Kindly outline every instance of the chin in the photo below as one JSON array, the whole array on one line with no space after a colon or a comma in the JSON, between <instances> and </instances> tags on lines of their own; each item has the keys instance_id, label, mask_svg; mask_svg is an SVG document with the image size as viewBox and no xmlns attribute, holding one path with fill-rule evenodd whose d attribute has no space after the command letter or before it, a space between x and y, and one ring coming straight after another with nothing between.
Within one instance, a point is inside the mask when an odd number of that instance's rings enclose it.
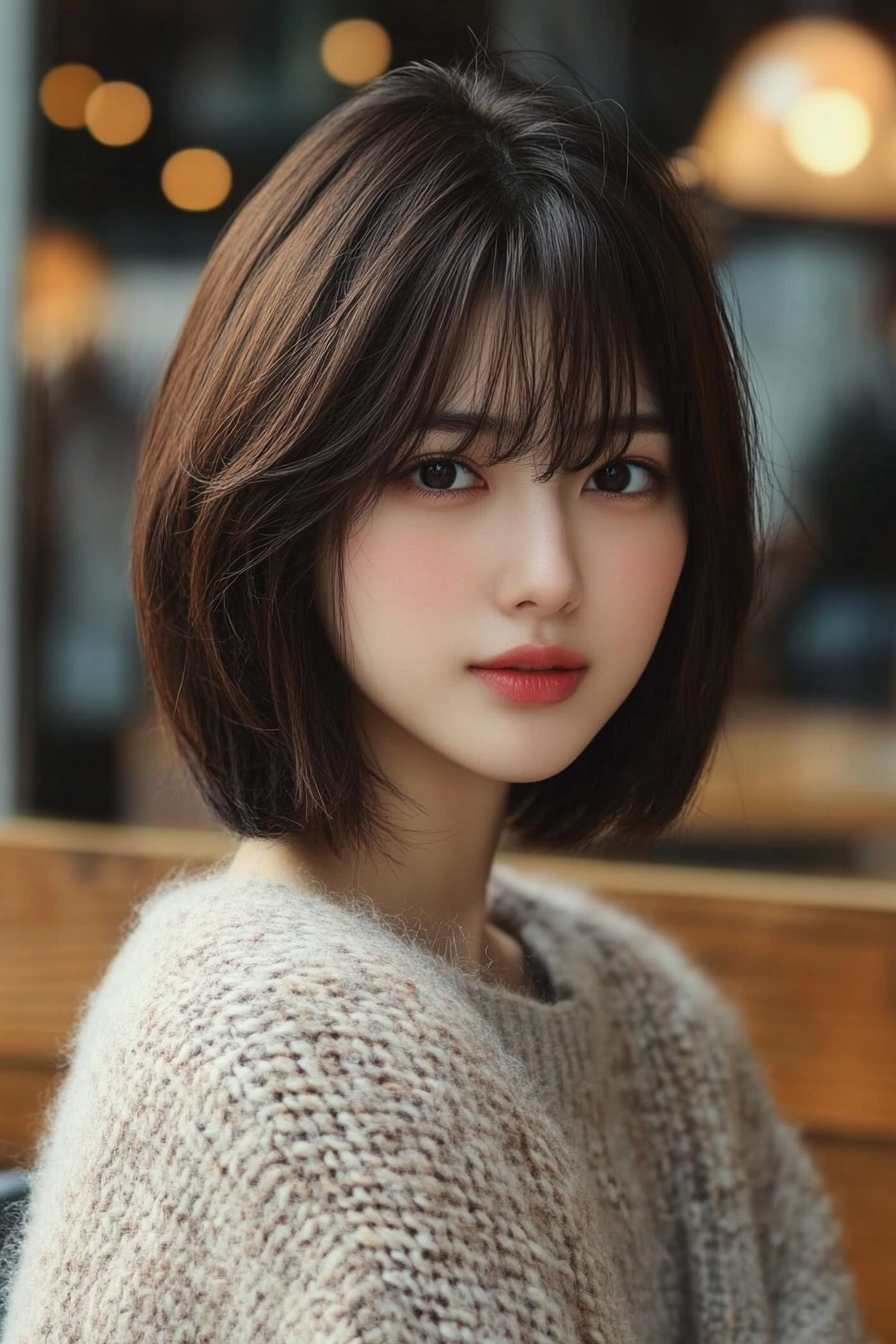
<instances>
[{"instance_id":1,"label":"chin","mask_svg":"<svg viewBox=\"0 0 896 1344\"><path fill-rule=\"evenodd\" d=\"M506 780L507 784L520 783L531 783L540 782L552 778L563 771L573 761L565 759L555 766L546 769L543 765L539 769L526 772L519 772L507 776Z\"/></svg>"},{"instance_id":2,"label":"chin","mask_svg":"<svg viewBox=\"0 0 896 1344\"><path fill-rule=\"evenodd\" d=\"M508 763L506 767L499 775L491 771L485 772L507 784L534 783L549 779L565 770L581 753L582 747L577 751L570 753L548 757L543 753L529 764L522 762Z\"/></svg>"}]
</instances>

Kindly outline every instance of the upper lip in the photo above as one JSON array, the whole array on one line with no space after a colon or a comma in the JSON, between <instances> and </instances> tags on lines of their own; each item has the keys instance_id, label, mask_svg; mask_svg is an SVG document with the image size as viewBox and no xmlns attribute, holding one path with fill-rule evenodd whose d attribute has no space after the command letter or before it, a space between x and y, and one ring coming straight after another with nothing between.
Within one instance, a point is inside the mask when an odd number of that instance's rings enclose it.
<instances>
[{"instance_id":1,"label":"upper lip","mask_svg":"<svg viewBox=\"0 0 896 1344\"><path fill-rule=\"evenodd\" d=\"M540 669L555 668L574 669L587 667L587 660L577 652L559 644L533 644L514 647L490 659L479 662L472 666L483 668L536 668Z\"/></svg>"}]
</instances>

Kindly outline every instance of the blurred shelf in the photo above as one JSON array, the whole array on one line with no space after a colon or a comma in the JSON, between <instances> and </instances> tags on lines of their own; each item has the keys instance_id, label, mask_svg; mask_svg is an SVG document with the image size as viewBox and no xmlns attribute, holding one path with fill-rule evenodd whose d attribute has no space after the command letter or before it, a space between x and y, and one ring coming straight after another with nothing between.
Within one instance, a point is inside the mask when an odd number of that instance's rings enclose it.
<instances>
[{"instance_id":1,"label":"blurred shelf","mask_svg":"<svg viewBox=\"0 0 896 1344\"><path fill-rule=\"evenodd\" d=\"M731 707L714 757L696 797L676 833L685 839L786 837L857 841L896 836L896 716L830 707L806 707L783 701L738 701Z\"/></svg>"}]
</instances>

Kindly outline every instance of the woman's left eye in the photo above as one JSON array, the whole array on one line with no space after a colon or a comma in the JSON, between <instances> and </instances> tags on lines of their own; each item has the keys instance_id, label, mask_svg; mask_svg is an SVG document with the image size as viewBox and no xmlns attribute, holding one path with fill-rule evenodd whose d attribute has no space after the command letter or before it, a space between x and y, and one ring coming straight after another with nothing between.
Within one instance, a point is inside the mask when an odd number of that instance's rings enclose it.
<instances>
[{"instance_id":1,"label":"woman's left eye","mask_svg":"<svg viewBox=\"0 0 896 1344\"><path fill-rule=\"evenodd\" d=\"M598 481L597 489L601 492L623 495L631 495L649 493L658 483L659 471L644 464L625 459L619 459L595 471L589 479Z\"/></svg>"}]
</instances>

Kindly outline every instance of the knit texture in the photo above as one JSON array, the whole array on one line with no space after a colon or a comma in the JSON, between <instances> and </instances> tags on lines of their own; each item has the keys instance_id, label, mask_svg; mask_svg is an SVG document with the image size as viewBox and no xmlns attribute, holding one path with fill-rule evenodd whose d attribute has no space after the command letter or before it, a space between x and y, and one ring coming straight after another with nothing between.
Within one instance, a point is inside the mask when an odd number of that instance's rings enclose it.
<instances>
[{"instance_id":1,"label":"knit texture","mask_svg":"<svg viewBox=\"0 0 896 1344\"><path fill-rule=\"evenodd\" d=\"M828 1199L794 1130L777 1114L735 1013L667 939L571 885L531 879L497 863L488 887L488 918L523 942L534 984L521 994L433 954L356 892L339 895L231 877L224 868L163 884L139 909L122 946L82 1012L35 1164L32 1200L12 1279L5 1344L430 1344L761 1344L859 1344L864 1340Z\"/></svg>"}]
</instances>

